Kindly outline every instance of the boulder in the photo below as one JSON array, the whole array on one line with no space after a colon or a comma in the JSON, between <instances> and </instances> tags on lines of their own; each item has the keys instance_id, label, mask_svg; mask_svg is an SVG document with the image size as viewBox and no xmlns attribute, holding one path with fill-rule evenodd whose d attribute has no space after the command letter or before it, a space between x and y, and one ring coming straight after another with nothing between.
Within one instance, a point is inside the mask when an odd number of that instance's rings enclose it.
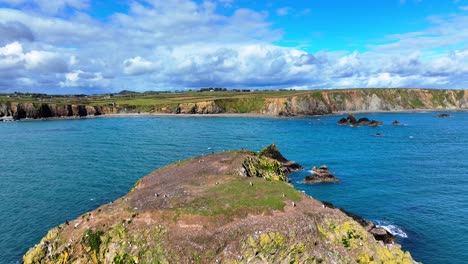
<instances>
[{"instance_id":1,"label":"boulder","mask_svg":"<svg viewBox=\"0 0 468 264\"><path fill-rule=\"evenodd\" d=\"M446 118L450 117L450 115L445 113L441 114L439 114L438 117L441 118Z\"/></svg>"},{"instance_id":2,"label":"boulder","mask_svg":"<svg viewBox=\"0 0 468 264\"><path fill-rule=\"evenodd\" d=\"M402 124L398 121L396 120L392 122L392 125L397 126L401 125Z\"/></svg>"}]
</instances>

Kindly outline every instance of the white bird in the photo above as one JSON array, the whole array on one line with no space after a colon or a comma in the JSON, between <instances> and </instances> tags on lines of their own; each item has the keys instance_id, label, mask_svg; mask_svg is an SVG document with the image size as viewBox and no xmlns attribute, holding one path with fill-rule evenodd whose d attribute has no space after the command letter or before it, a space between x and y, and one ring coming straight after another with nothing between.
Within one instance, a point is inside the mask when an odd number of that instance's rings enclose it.
<instances>
[{"instance_id":1,"label":"white bird","mask_svg":"<svg viewBox=\"0 0 468 264\"><path fill-rule=\"evenodd\" d=\"M253 184L250 180L249 184L250 182L250 186L253 186Z\"/></svg>"},{"instance_id":2,"label":"white bird","mask_svg":"<svg viewBox=\"0 0 468 264\"><path fill-rule=\"evenodd\" d=\"M286 196L283 192L282 197L286 197Z\"/></svg>"},{"instance_id":3,"label":"white bird","mask_svg":"<svg viewBox=\"0 0 468 264\"><path fill-rule=\"evenodd\" d=\"M295 202L292 202L292 206L295 207L296 206Z\"/></svg>"}]
</instances>

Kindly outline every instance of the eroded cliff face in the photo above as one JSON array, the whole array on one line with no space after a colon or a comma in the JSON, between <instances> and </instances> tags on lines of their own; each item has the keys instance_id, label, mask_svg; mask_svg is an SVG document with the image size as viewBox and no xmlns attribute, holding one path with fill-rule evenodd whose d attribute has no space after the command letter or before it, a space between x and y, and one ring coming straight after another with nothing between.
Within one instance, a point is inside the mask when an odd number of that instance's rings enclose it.
<instances>
[{"instance_id":1,"label":"eroded cliff face","mask_svg":"<svg viewBox=\"0 0 468 264\"><path fill-rule=\"evenodd\" d=\"M437 90L415 89L357 89L353 90L343 90L312 92L307 94L285 98L269 98L265 100L265 106L261 113L272 115L316 115L327 114L339 111L398 111L419 109L436 110L447 110L468 109L468 91L454 90Z\"/></svg>"},{"instance_id":2,"label":"eroded cliff face","mask_svg":"<svg viewBox=\"0 0 468 264\"><path fill-rule=\"evenodd\" d=\"M25 264L34 263L414 263L410 254L401 250L398 244L385 244L377 240L357 222L338 209L330 208L288 185L281 163L261 154L247 151L233 151L204 156L176 163L156 171L140 180L128 195L53 229L35 246L25 254L23 260Z\"/></svg>"},{"instance_id":3,"label":"eroded cliff face","mask_svg":"<svg viewBox=\"0 0 468 264\"><path fill-rule=\"evenodd\" d=\"M16 120L24 119L28 118L29 119L52 118L57 117L75 117L96 116L106 114L115 114L120 113L118 109L113 107L101 106L69 105L62 105L42 103L20 103L13 102L9 103L0 103L0 117L9 116Z\"/></svg>"},{"instance_id":4,"label":"eroded cliff face","mask_svg":"<svg viewBox=\"0 0 468 264\"><path fill-rule=\"evenodd\" d=\"M211 101L176 104L176 106L155 108L155 112L191 114L241 113L256 113L274 116L317 115L322 115L340 111L399 111L419 109L430 110L459 110L468 109L468 90L407 89L352 89L348 90L312 91L305 91L299 95L283 97L263 98L256 97L220 99Z\"/></svg>"},{"instance_id":5,"label":"eroded cliff face","mask_svg":"<svg viewBox=\"0 0 468 264\"><path fill-rule=\"evenodd\" d=\"M275 116L316 115L322 115L340 111L344 112L351 111L399 111L419 109L424 110L468 110L468 90L405 89L350 89L344 90L305 91L292 96L266 98L253 95L240 98L229 98L195 102L147 105L141 110L138 105L106 106L74 105L64 105L41 103L18 103L12 102L0 103L0 118L4 116L10 116L17 120L25 118L74 117L80 117L119 113L146 111L153 113L191 114L245 113L254 113Z\"/></svg>"}]
</instances>

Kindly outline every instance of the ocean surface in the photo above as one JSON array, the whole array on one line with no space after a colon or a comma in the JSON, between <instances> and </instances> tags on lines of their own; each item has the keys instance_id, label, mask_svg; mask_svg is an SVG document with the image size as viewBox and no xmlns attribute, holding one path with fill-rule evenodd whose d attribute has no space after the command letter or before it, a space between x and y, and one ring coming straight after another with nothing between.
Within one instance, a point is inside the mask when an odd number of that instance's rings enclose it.
<instances>
[{"instance_id":1,"label":"ocean surface","mask_svg":"<svg viewBox=\"0 0 468 264\"><path fill-rule=\"evenodd\" d=\"M409 250L415 259L424 263L468 263L468 113L452 113L450 118L437 118L437 112L416 113L363 114L356 116L385 121L385 125L377 128L365 127L354 128L337 126L336 122L341 116L297 118L214 117L130 117L0 123L0 263L18 263L25 252L55 226L125 195L137 180L156 169L179 160L209 153L235 149L257 150L274 142L286 158L294 160L306 167L306 171L295 173L290 176L295 187L318 199L331 202L340 207L374 221L394 232L405 250ZM326 164L333 173L342 180L338 183L309 185L302 183L311 167ZM394 120L400 121L404 126L388 125ZM374 133L383 133L383 137L373 137Z\"/></svg>"}]
</instances>

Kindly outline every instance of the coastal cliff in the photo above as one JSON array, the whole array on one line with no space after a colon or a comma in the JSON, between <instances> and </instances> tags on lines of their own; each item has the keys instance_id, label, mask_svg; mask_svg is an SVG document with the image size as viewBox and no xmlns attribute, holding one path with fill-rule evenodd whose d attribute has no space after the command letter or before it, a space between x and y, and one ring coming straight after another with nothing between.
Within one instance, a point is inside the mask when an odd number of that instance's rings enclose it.
<instances>
[{"instance_id":1,"label":"coastal cliff","mask_svg":"<svg viewBox=\"0 0 468 264\"><path fill-rule=\"evenodd\" d=\"M179 162L157 170L138 181L126 196L82 215L73 221L68 221L49 231L45 237L23 256L24 263L258 263L415 263L410 254L401 250L399 244L386 244L377 240L359 223L339 209L328 206L296 190L288 184L282 163L268 155L247 151L231 151L203 156Z\"/></svg>"},{"instance_id":2,"label":"coastal cliff","mask_svg":"<svg viewBox=\"0 0 468 264\"><path fill-rule=\"evenodd\" d=\"M105 106L98 106L78 105L72 104L66 105L62 105L42 103L23 103L10 102L6 103L0 103L0 117L8 116L16 120L25 119L53 118L68 117L77 117L96 116L106 114L115 114L119 112L117 108Z\"/></svg>"},{"instance_id":3,"label":"coastal cliff","mask_svg":"<svg viewBox=\"0 0 468 264\"><path fill-rule=\"evenodd\" d=\"M407 89L348 89L344 90L325 90L282 92L261 92L249 94L237 95L233 92L228 96L220 94L194 96L174 95L168 100L161 95L148 98L143 95L141 100L133 94L128 97L122 96L117 103L110 101L89 100L81 104L61 104L38 102L37 101L16 103L13 98L0 102L0 117L11 117L16 120L27 118L31 119L57 117L80 117L112 114L139 113L193 114L250 113L272 116L321 115L338 112L393 111L418 110L468 110L468 90Z\"/></svg>"},{"instance_id":4,"label":"coastal cliff","mask_svg":"<svg viewBox=\"0 0 468 264\"><path fill-rule=\"evenodd\" d=\"M353 90L305 91L296 95L281 97L271 97L261 98L257 97L233 99L222 99L185 104L180 104L175 107L175 111L169 107L161 108L155 108L155 112L201 114L232 113L256 113L274 116L309 115L319 115L330 114L335 112L358 111L394 111L415 110L419 109L424 110L459 110L468 109L468 90L446 90L424 89L351 89Z\"/></svg>"}]
</instances>

